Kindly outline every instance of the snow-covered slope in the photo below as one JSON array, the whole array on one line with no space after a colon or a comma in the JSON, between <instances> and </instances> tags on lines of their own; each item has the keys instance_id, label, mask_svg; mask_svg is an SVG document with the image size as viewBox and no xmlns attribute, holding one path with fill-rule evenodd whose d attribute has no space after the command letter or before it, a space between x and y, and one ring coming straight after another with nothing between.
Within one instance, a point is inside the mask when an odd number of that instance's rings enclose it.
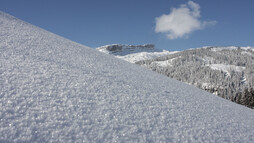
<instances>
[{"instance_id":1,"label":"snow-covered slope","mask_svg":"<svg viewBox=\"0 0 254 143\"><path fill-rule=\"evenodd\" d=\"M223 72L227 74L226 75L230 76L230 71L241 72L243 72L245 69L245 67L241 66L230 65L220 64L208 64L210 65L206 65L208 66L212 69L214 70L218 70Z\"/></svg>"},{"instance_id":2,"label":"snow-covered slope","mask_svg":"<svg viewBox=\"0 0 254 143\"><path fill-rule=\"evenodd\" d=\"M150 49L148 53L146 48L140 48L137 46L131 46L131 50L136 47L140 50L134 50L128 51L128 45L107 45L96 49L105 53L114 55L118 58L134 63L153 70L170 77L186 83L200 88L215 94L219 96L237 103L245 105L249 107L254 108L254 104L252 104L252 100L248 101L249 105L242 101L250 99L246 95L245 97L241 96L244 90L248 90L249 92L254 85L254 74L253 76L254 68L254 47L219 46L215 47L205 47L185 50L183 51L170 52L165 50L161 51L157 50L157 52ZM120 47L122 48L115 48Z\"/></svg>"},{"instance_id":3,"label":"snow-covered slope","mask_svg":"<svg viewBox=\"0 0 254 143\"><path fill-rule=\"evenodd\" d=\"M140 67L99 52L68 40L21 21L0 11L0 142L246 142L254 142L254 111L245 107L232 103L193 87L165 77Z\"/></svg>"},{"instance_id":4,"label":"snow-covered slope","mask_svg":"<svg viewBox=\"0 0 254 143\"><path fill-rule=\"evenodd\" d=\"M136 61L148 60L163 56L175 53L177 52L171 52L164 50L160 50L155 48L154 45L150 44L140 45L126 45L118 44L114 44L112 45L107 45L97 48L98 51L116 56L116 57L127 61L133 63L138 62Z\"/></svg>"},{"instance_id":5,"label":"snow-covered slope","mask_svg":"<svg viewBox=\"0 0 254 143\"><path fill-rule=\"evenodd\" d=\"M155 49L153 44L136 45L131 45L115 44L111 44L113 45L108 45L102 46L96 49L98 50L105 53L112 54L116 56L124 56L128 54L130 54L142 52L159 52L159 50Z\"/></svg>"}]
</instances>

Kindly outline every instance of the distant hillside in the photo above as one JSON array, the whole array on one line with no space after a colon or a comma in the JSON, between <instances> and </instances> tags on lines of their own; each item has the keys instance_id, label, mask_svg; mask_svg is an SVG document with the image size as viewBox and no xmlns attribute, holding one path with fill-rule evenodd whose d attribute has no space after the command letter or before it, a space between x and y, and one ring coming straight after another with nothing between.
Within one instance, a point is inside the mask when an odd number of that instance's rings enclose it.
<instances>
[{"instance_id":1,"label":"distant hillside","mask_svg":"<svg viewBox=\"0 0 254 143\"><path fill-rule=\"evenodd\" d=\"M170 51L156 49L154 45L153 44L135 45L114 44L113 44L111 45L107 45L97 48L99 51L104 53L111 54L121 59L126 60L132 63L138 62L139 61L152 59L163 56L171 54L175 52L168 52Z\"/></svg>"},{"instance_id":2,"label":"distant hillside","mask_svg":"<svg viewBox=\"0 0 254 143\"><path fill-rule=\"evenodd\" d=\"M252 95L249 98L247 103L242 94L252 93L252 88L254 84L254 48L250 47L238 47L232 46L230 47L207 47L187 50L179 52L170 52L166 55L160 55L156 57L149 59L140 60L135 62L137 64L167 76L200 88L215 94L219 96L230 100L250 107L254 107ZM123 56L119 58L121 58L131 62L131 60ZM139 59L143 59L139 57L143 55L138 55ZM166 51L163 52L167 53Z\"/></svg>"}]
</instances>

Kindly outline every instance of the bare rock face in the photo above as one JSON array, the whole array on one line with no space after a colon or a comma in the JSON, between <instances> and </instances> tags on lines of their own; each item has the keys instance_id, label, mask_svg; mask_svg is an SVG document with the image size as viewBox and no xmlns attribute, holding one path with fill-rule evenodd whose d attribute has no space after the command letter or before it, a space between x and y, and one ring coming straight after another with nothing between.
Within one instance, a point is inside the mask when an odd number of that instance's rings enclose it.
<instances>
[{"instance_id":1,"label":"bare rock face","mask_svg":"<svg viewBox=\"0 0 254 143\"><path fill-rule=\"evenodd\" d=\"M122 45L118 45L117 44L109 46L108 46L105 48L109 51L121 51L123 46Z\"/></svg>"}]
</instances>

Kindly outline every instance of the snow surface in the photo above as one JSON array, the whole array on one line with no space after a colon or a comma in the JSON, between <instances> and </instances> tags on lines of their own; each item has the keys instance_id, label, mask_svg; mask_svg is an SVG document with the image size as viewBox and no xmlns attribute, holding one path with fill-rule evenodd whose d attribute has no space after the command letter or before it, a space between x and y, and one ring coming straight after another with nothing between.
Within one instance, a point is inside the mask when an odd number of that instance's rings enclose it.
<instances>
[{"instance_id":1,"label":"snow surface","mask_svg":"<svg viewBox=\"0 0 254 143\"><path fill-rule=\"evenodd\" d=\"M0 142L99 142L204 142L254 142L254 110L238 105L196 88L171 79L133 64L126 62L73 42L19 20L0 11Z\"/></svg>"}]
</instances>

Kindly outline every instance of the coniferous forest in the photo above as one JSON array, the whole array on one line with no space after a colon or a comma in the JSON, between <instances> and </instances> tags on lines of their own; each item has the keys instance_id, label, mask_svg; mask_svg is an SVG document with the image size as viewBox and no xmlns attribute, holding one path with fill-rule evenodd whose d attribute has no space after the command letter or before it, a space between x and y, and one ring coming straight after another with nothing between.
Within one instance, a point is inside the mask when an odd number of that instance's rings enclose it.
<instances>
[{"instance_id":1,"label":"coniferous forest","mask_svg":"<svg viewBox=\"0 0 254 143\"><path fill-rule=\"evenodd\" d=\"M135 63L172 78L200 88L224 98L251 108L254 108L254 92L253 88L254 82L254 53L253 49L249 49L238 47L229 48L213 47L205 47L207 48L192 49L157 58L150 60L139 61Z\"/></svg>"}]
</instances>

